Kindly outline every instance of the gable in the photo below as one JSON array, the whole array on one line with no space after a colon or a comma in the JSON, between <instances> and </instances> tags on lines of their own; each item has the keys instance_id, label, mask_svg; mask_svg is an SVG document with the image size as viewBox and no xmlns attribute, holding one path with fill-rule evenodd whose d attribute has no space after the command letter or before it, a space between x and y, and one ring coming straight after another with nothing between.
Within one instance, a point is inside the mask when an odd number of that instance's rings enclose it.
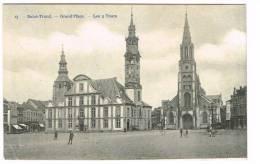
<instances>
[{"instance_id":1,"label":"gable","mask_svg":"<svg viewBox=\"0 0 260 164\"><path fill-rule=\"evenodd\" d=\"M81 81L86 80L90 80L92 79L87 76L83 74L80 74L73 78L74 81Z\"/></svg>"}]
</instances>

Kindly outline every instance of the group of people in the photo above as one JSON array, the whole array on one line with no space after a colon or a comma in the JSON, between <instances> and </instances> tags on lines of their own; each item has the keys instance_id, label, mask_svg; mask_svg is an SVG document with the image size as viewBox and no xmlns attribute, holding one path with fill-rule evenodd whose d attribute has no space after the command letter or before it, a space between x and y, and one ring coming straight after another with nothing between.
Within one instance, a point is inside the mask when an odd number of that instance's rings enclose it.
<instances>
[{"instance_id":1,"label":"group of people","mask_svg":"<svg viewBox=\"0 0 260 164\"><path fill-rule=\"evenodd\" d=\"M69 132L69 139L68 144L72 144L73 139L74 135L74 134L72 130ZM58 133L56 130L54 133L54 140L57 140L58 138Z\"/></svg>"},{"instance_id":2,"label":"group of people","mask_svg":"<svg viewBox=\"0 0 260 164\"><path fill-rule=\"evenodd\" d=\"M183 137L183 130L184 129L180 128L180 137ZM188 137L188 129L186 129L185 132L185 137Z\"/></svg>"}]
</instances>

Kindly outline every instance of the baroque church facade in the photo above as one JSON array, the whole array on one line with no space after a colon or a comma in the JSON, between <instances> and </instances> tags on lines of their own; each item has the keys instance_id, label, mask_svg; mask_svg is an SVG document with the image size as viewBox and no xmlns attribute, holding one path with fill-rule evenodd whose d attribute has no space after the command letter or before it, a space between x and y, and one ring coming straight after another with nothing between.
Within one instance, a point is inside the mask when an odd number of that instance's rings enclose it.
<instances>
[{"instance_id":1,"label":"baroque church facade","mask_svg":"<svg viewBox=\"0 0 260 164\"><path fill-rule=\"evenodd\" d=\"M170 129L174 129L181 128L188 129L205 128L215 123L221 122L220 113L220 108L223 106L221 94L217 95L207 95L204 89L202 88L199 76L197 73L195 57L194 56L194 45L191 38L191 35L189 26L187 12L185 15L185 21L182 41L180 45L180 58L179 62L178 83L178 92L176 96L170 100L162 100L162 107L161 118L165 128Z\"/></svg>"},{"instance_id":2,"label":"baroque church facade","mask_svg":"<svg viewBox=\"0 0 260 164\"><path fill-rule=\"evenodd\" d=\"M142 100L142 86L140 80L140 56L138 48L138 38L135 33L135 26L133 22L133 15L131 12L131 17L130 24L128 28L128 36L126 39L126 52L124 56L125 60L125 84L124 86L118 82L116 77L105 79L92 79L86 75L80 74L75 77L71 81L68 75L67 64L64 51L62 50L61 58L59 64L58 76L53 85L53 101L49 104L45 111L46 123L46 132L61 131L66 132L70 130L83 131L112 131L147 130L151 129L151 113L152 107Z\"/></svg>"}]
</instances>

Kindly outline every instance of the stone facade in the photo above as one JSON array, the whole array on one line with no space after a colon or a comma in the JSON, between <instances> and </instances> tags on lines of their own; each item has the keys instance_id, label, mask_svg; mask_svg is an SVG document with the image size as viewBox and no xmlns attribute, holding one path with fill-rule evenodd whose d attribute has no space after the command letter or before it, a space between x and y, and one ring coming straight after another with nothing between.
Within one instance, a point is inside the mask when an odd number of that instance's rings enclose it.
<instances>
[{"instance_id":1,"label":"stone facade","mask_svg":"<svg viewBox=\"0 0 260 164\"><path fill-rule=\"evenodd\" d=\"M220 108L222 105L222 100L221 95L206 95L205 91L202 87L200 81L198 73L197 75L196 63L194 55L194 46L192 42L189 28L187 12L185 18L185 22L183 35L182 42L180 46L180 58L179 62L178 83L178 92L176 96L171 100L166 100L162 101L162 106L164 113L165 120L172 120L167 122L165 128L183 128L187 129L200 128L206 128L212 124L217 123L221 121L220 116Z\"/></svg>"},{"instance_id":2,"label":"stone facade","mask_svg":"<svg viewBox=\"0 0 260 164\"><path fill-rule=\"evenodd\" d=\"M107 131L140 130L147 130L151 129L151 106L142 101L142 86L140 82L140 55L138 49L138 39L135 35L135 26L133 23L133 15L131 12L131 19L129 29L128 27L129 34L126 40L125 67L125 86L121 85L116 78L100 79L95 80L85 75L81 74L78 75L71 81L68 76L68 71L66 65L64 50L62 50L58 79L54 82L53 93L53 102L49 104L46 110L45 121L46 119L46 132L61 131L66 132L70 130L81 131Z\"/></svg>"},{"instance_id":3,"label":"stone facade","mask_svg":"<svg viewBox=\"0 0 260 164\"><path fill-rule=\"evenodd\" d=\"M62 104L65 100L65 93L70 90L72 86L72 82L68 76L67 61L66 63L65 54L63 49L63 45L62 48L62 52L59 64L58 76L53 85L53 103L57 105Z\"/></svg>"},{"instance_id":4,"label":"stone facade","mask_svg":"<svg viewBox=\"0 0 260 164\"><path fill-rule=\"evenodd\" d=\"M234 129L238 129L247 128L247 87L245 86L246 87L241 87L238 89L234 88L233 95L231 95L231 98L230 102L231 106L231 119L230 117L231 123L231 128Z\"/></svg>"}]
</instances>

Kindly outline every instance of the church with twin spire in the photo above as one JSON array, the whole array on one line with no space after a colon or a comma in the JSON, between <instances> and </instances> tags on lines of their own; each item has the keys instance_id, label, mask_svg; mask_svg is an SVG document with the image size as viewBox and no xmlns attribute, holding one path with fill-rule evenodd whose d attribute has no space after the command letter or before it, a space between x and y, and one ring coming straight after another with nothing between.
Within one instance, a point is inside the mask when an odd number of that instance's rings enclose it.
<instances>
[{"instance_id":1,"label":"church with twin spire","mask_svg":"<svg viewBox=\"0 0 260 164\"><path fill-rule=\"evenodd\" d=\"M71 130L84 132L89 131L119 131L142 130L151 130L151 113L152 107L143 101L142 96L142 90L140 70L141 68L140 61L141 57L138 48L138 39L133 19L133 14L131 9L131 15L130 24L128 28L128 35L126 39L126 51L124 55L125 65L125 85L123 85L114 77L106 79L93 79L88 76L83 74L79 74L72 79L70 79L64 52L63 47L62 48L59 65L58 76L54 82L53 87L53 99L51 103L49 103L45 111L46 119L46 132L52 132L57 131L66 132Z\"/></svg>"}]
</instances>

